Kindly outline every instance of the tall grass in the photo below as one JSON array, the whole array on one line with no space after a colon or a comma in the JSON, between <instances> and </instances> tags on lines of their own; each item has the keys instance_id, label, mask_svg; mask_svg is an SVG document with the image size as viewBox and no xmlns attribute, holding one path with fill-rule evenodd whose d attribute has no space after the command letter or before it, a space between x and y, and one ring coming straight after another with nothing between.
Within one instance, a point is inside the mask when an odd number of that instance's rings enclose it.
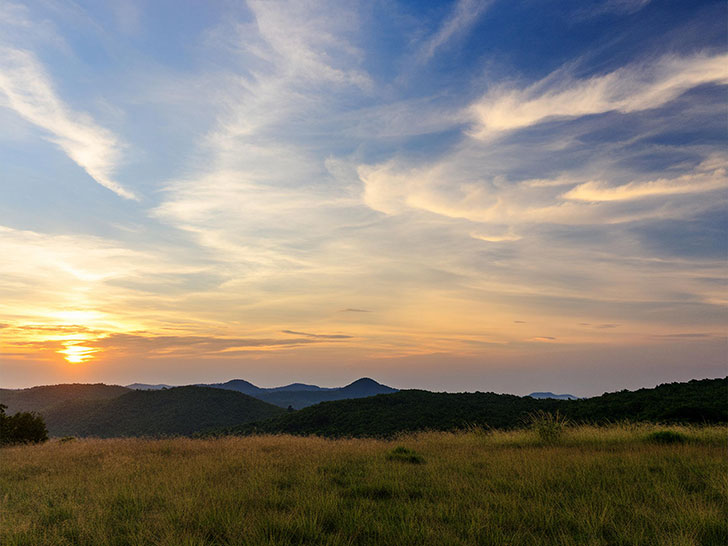
<instances>
[{"instance_id":1,"label":"tall grass","mask_svg":"<svg viewBox=\"0 0 728 546\"><path fill-rule=\"evenodd\" d=\"M707 545L728 543L728 472L726 427L568 427L557 440L546 445L534 430L406 434L390 441L368 439L332 440L311 437L267 436L241 438L145 440L133 439L54 441L38 446L20 446L0 450L0 545L87 545L320 544L343 545L376 544L406 545L413 544L575 544L603 545L620 544ZM650 440L653 433L666 430L679 434L685 441L665 444Z\"/></svg>"},{"instance_id":2,"label":"tall grass","mask_svg":"<svg viewBox=\"0 0 728 546\"><path fill-rule=\"evenodd\" d=\"M546 412L542 410L538 410L528 416L527 423L532 430L536 433L541 441L548 444L556 443L563 435L566 429L570 425L570 421L557 410L555 413Z\"/></svg>"}]
</instances>

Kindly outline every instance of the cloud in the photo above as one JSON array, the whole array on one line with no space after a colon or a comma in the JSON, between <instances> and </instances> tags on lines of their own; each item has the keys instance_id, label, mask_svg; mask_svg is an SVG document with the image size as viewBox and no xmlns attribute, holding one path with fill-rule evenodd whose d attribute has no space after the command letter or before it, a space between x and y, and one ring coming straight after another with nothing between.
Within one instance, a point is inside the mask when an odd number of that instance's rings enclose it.
<instances>
[{"instance_id":1,"label":"cloud","mask_svg":"<svg viewBox=\"0 0 728 546\"><path fill-rule=\"evenodd\" d=\"M441 48L457 35L462 33L469 29L477 20L480 15L488 8L492 1L488 0L458 0L450 15L442 24L437 31L421 48L419 54L419 62L426 62L436 54L437 50Z\"/></svg>"},{"instance_id":2,"label":"cloud","mask_svg":"<svg viewBox=\"0 0 728 546\"><path fill-rule=\"evenodd\" d=\"M652 0L599 0L591 4L587 3L577 11L576 19L585 19L607 14L628 15L638 12L649 4Z\"/></svg>"},{"instance_id":3,"label":"cloud","mask_svg":"<svg viewBox=\"0 0 728 546\"><path fill-rule=\"evenodd\" d=\"M74 111L64 104L56 94L49 78L33 53L23 50L5 47L0 47L0 98L4 95L5 99L0 104L9 108L29 122L39 127L48 133L47 139L58 146L95 181L120 196L129 199L137 199L135 195L113 179L113 173L119 161L121 144L111 132L95 123L87 114Z\"/></svg>"},{"instance_id":4,"label":"cloud","mask_svg":"<svg viewBox=\"0 0 728 546\"><path fill-rule=\"evenodd\" d=\"M654 337L664 338L687 339L693 339L708 338L715 337L714 334L708 333L675 333L671 334L657 335Z\"/></svg>"},{"instance_id":5,"label":"cloud","mask_svg":"<svg viewBox=\"0 0 728 546\"><path fill-rule=\"evenodd\" d=\"M283 347L317 342L310 339L271 339L249 338L229 338L209 336L158 336L150 335L146 336L122 333L114 333L90 343L94 348L105 349L118 349L125 352L142 351L157 355L178 354L178 353L204 355L217 354L238 349Z\"/></svg>"},{"instance_id":6,"label":"cloud","mask_svg":"<svg viewBox=\"0 0 728 546\"><path fill-rule=\"evenodd\" d=\"M498 234L485 234L477 232L473 232L469 235L475 239L476 239L488 242L498 243L499 242L511 242L520 240L523 237L517 234L516 234L509 230L504 233Z\"/></svg>"},{"instance_id":7,"label":"cloud","mask_svg":"<svg viewBox=\"0 0 728 546\"><path fill-rule=\"evenodd\" d=\"M591 181L580 184L563 194L563 198L578 201L599 202L622 201L652 197L707 192L728 187L728 177L726 173L728 162L724 158L718 165L715 160L721 158L714 158L705 161L696 168L697 172L670 179L666 178L641 182L632 182L618 186L610 186L602 182ZM707 170L706 167L711 168L715 170Z\"/></svg>"},{"instance_id":8,"label":"cloud","mask_svg":"<svg viewBox=\"0 0 728 546\"><path fill-rule=\"evenodd\" d=\"M319 137L310 139L309 134L330 135L332 119L344 110L339 103L342 97L349 101L367 92L371 85L369 75L357 66L362 63L362 54L347 38L357 31L357 15L354 7L336 2L311 3L293 2L251 2L253 24L225 23L210 33L211 47L220 48L230 58L247 66L245 71L232 70L216 75L216 94L209 99L218 112L216 123L202 143L199 154L207 159L188 166L186 175L165 183L163 201L152 213L156 218L190 233L197 243L213 252L220 261L246 262L253 267L273 267L290 270L309 267L310 259L304 256L303 248L331 236L331 226L341 225L348 210L357 204L348 188L332 185L332 176L321 153L331 154L330 149Z\"/></svg>"},{"instance_id":9,"label":"cloud","mask_svg":"<svg viewBox=\"0 0 728 546\"><path fill-rule=\"evenodd\" d=\"M310 338L325 339L352 339L353 336L338 334L315 334L303 332L299 332L290 330L283 330L280 332L287 334L303 336Z\"/></svg>"},{"instance_id":10,"label":"cloud","mask_svg":"<svg viewBox=\"0 0 728 546\"><path fill-rule=\"evenodd\" d=\"M337 33L345 29L350 31L355 29L354 17L340 17L341 9L336 2L321 2L316 5L296 1L272 2L255 0L248 3L254 15L260 36L274 55L270 60L285 67L285 77L290 78L300 78L320 85L325 82L350 85L366 88L371 85L370 79L364 72L344 66L337 67L336 62L342 53L356 56L357 52L348 41L341 38ZM265 51L260 52L265 57ZM353 11L351 6L346 7Z\"/></svg>"},{"instance_id":11,"label":"cloud","mask_svg":"<svg viewBox=\"0 0 728 546\"><path fill-rule=\"evenodd\" d=\"M630 65L607 74L586 79L575 79L563 68L522 90L503 88L495 88L470 107L476 125L472 132L474 138L487 140L503 132L528 127L551 119L579 117L613 111L627 113L660 107L688 90L704 83L728 84L728 54L701 54L688 57L665 56L654 62Z\"/></svg>"},{"instance_id":12,"label":"cloud","mask_svg":"<svg viewBox=\"0 0 728 546\"><path fill-rule=\"evenodd\" d=\"M344 312L351 313L351 312L356 313L367 313L371 312L371 311L363 309L353 308L348 308L340 310L340 312Z\"/></svg>"},{"instance_id":13,"label":"cloud","mask_svg":"<svg viewBox=\"0 0 728 546\"><path fill-rule=\"evenodd\" d=\"M28 335L81 334L96 335L100 332L123 330L130 331L148 328L155 330L162 326L200 325L206 323L204 304L198 309L191 300L204 289L209 295L215 292L207 280L210 266L181 248L155 242L146 249L138 240L135 249L118 240L77 234L51 234L0 226L0 255L13 258L0 261L0 317L24 329ZM155 282L159 285L150 291L147 285ZM14 335L22 331L13 329Z\"/></svg>"},{"instance_id":14,"label":"cloud","mask_svg":"<svg viewBox=\"0 0 728 546\"><path fill-rule=\"evenodd\" d=\"M95 354L94 358L140 355L151 358L181 357L230 357L244 352L283 349L326 342L328 338L324 336L312 336L305 334L298 338L290 339L231 337L219 337L207 335L161 335L96 331L93 335L70 337L61 329L53 335L49 333L45 338L32 340L18 339L5 341L8 347L37 351L50 351L63 354L70 348L82 348L86 354Z\"/></svg>"}]
</instances>

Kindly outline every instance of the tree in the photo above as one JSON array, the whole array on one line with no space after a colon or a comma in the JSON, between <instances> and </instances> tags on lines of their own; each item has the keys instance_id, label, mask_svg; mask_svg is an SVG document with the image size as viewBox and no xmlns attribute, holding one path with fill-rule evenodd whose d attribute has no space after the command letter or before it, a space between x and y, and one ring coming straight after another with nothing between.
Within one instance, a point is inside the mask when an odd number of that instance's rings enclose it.
<instances>
[{"instance_id":1,"label":"tree","mask_svg":"<svg viewBox=\"0 0 728 546\"><path fill-rule=\"evenodd\" d=\"M48 440L48 433L44 420L39 414L32 412L19 412L9 417L5 412L8 407L0 403L0 445L6 445L20 443L39 443Z\"/></svg>"}]
</instances>

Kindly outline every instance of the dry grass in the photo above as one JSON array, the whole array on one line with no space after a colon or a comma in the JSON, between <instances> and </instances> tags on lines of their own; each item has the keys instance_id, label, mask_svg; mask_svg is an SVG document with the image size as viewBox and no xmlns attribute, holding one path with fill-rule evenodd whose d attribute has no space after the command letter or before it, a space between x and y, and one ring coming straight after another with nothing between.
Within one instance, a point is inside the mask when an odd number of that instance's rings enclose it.
<instances>
[{"instance_id":1,"label":"dry grass","mask_svg":"<svg viewBox=\"0 0 728 546\"><path fill-rule=\"evenodd\" d=\"M728 431L725 427L668 428L684 436L686 442L664 445L649 440L654 427L625 426L568 428L555 444L543 444L532 431L496 432L477 430L457 434L423 433L392 440L334 440L281 436L197 440L189 439L150 440L136 439L53 441L43 445L0 449L0 544L9 545L144 544L177 545L228 544L605 544L707 545L728 543L728 465L726 458Z\"/></svg>"}]
</instances>

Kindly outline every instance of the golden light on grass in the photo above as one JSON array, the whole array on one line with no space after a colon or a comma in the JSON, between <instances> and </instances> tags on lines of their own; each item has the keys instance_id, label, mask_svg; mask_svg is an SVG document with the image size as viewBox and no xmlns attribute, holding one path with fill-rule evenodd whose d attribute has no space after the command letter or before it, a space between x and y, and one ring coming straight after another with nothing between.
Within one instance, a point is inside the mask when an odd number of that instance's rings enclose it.
<instances>
[{"instance_id":1,"label":"golden light on grass","mask_svg":"<svg viewBox=\"0 0 728 546\"><path fill-rule=\"evenodd\" d=\"M230 437L211 439L63 439L39 445L22 445L0 449L0 507L0 544L154 544L165 546L184 544L432 544L671 544L675 545L724 544L728 531L725 515L727 464L724 454L727 427L665 427L616 425L611 427L570 427L557 444L545 444L530 430L419 433L391 440L277 436ZM649 433L664 429L685 436L685 443L663 445L649 440Z\"/></svg>"}]
</instances>

